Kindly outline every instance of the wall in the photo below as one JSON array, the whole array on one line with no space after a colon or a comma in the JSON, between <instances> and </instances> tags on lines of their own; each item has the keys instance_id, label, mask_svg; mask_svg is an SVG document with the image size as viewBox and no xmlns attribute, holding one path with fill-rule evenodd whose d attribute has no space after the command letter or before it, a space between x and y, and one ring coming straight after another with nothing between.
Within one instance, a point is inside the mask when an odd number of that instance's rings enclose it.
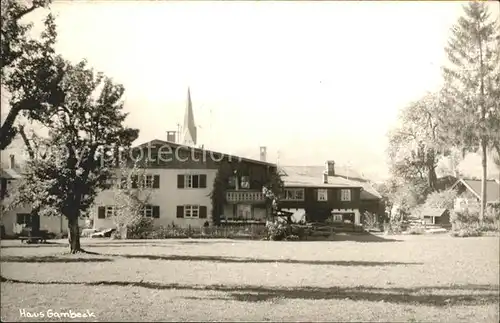
<instances>
[{"instance_id":1,"label":"wall","mask_svg":"<svg viewBox=\"0 0 500 323\"><path fill-rule=\"evenodd\" d=\"M40 216L40 229L56 234L61 233L68 233L68 222L66 218L62 216ZM7 211L2 214L1 222L4 226L6 234L10 236L20 232L16 232L16 228L17 216L18 213L31 213L31 207L22 207L14 210ZM79 224L80 228L84 227L86 223L86 219L79 219Z\"/></svg>"},{"instance_id":2,"label":"wall","mask_svg":"<svg viewBox=\"0 0 500 323\"><path fill-rule=\"evenodd\" d=\"M212 210L210 195L217 170L213 169L170 169L150 168L145 173L149 175L160 175L160 184L158 189L151 189L151 199L149 204L160 206L160 213L159 218L153 219L155 226L167 226L173 223L178 226L186 227L190 225L193 226L202 226L206 220L211 222L211 208ZM94 228L114 228L115 226L111 218L101 219L97 219L97 208L100 206L110 206L114 205L116 191L112 190L106 190L99 193L92 208L93 208ZM189 204L202 205L207 207L207 219L200 219L176 218L177 205ZM182 174L207 174L206 188L177 188L177 175Z\"/></svg>"},{"instance_id":3,"label":"wall","mask_svg":"<svg viewBox=\"0 0 500 323\"><path fill-rule=\"evenodd\" d=\"M290 201L282 200L281 203L282 208L286 208L321 209L325 210L338 209L359 209L360 205L360 188L351 188L351 201L341 201L341 188L328 188L328 201L317 201L317 188L313 188L305 187L304 201ZM285 188L294 188L288 186Z\"/></svg>"}]
</instances>

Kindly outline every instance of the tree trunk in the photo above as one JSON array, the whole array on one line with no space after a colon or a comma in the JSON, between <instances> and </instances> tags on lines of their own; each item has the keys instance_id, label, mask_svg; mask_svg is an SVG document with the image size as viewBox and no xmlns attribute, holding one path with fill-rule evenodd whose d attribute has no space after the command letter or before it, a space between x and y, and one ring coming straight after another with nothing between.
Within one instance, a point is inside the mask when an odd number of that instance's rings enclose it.
<instances>
[{"instance_id":1,"label":"tree trunk","mask_svg":"<svg viewBox=\"0 0 500 323\"><path fill-rule=\"evenodd\" d=\"M78 220L78 216L77 213L75 217L75 215L68 217L68 237L70 249L70 253L74 254L82 251L80 244L80 237Z\"/></svg>"},{"instance_id":2,"label":"tree trunk","mask_svg":"<svg viewBox=\"0 0 500 323\"><path fill-rule=\"evenodd\" d=\"M120 225L119 228L120 239L124 240L127 239L127 225Z\"/></svg>"},{"instance_id":3,"label":"tree trunk","mask_svg":"<svg viewBox=\"0 0 500 323\"><path fill-rule=\"evenodd\" d=\"M487 143L485 138L481 138L481 163L482 167L481 186L481 201L479 218L480 226L481 224L482 226L486 208L487 196L486 197L487 189Z\"/></svg>"}]
</instances>

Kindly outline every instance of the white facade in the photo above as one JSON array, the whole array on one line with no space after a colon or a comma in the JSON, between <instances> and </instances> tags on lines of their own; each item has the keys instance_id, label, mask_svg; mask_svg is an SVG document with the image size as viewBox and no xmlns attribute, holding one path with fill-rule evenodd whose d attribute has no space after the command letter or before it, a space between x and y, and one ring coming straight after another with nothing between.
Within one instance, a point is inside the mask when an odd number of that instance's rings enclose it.
<instances>
[{"instance_id":1,"label":"white facade","mask_svg":"<svg viewBox=\"0 0 500 323\"><path fill-rule=\"evenodd\" d=\"M211 223L211 216L212 204L210 196L217 171L216 169L170 169L150 168L145 171L145 175L159 175L159 188L151 188L147 190L150 192L150 200L148 204L159 207L159 217L153 219L155 226L165 226L174 224L181 227L187 227L190 225L194 227L202 227L206 220ZM99 218L98 209L101 206L113 206L115 203L115 197L116 191L111 189L100 192L96 198L93 208L93 227L97 229L115 227L112 217ZM177 188L178 175L206 175L206 187L202 188ZM207 218L201 218L198 216L178 218L177 213L178 206L188 206L186 205L202 206L206 207Z\"/></svg>"}]
</instances>

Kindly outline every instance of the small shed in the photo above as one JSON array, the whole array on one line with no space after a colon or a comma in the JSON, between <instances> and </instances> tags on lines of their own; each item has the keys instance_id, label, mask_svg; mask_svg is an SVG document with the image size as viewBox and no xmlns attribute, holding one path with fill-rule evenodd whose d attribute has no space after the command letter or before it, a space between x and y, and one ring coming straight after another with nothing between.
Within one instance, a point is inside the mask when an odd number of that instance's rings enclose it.
<instances>
[{"instance_id":1,"label":"small shed","mask_svg":"<svg viewBox=\"0 0 500 323\"><path fill-rule=\"evenodd\" d=\"M418 213L421 219L423 219L426 224L435 225L445 226L449 226L451 224L450 221L450 213L448 209L444 208L421 208Z\"/></svg>"}]
</instances>

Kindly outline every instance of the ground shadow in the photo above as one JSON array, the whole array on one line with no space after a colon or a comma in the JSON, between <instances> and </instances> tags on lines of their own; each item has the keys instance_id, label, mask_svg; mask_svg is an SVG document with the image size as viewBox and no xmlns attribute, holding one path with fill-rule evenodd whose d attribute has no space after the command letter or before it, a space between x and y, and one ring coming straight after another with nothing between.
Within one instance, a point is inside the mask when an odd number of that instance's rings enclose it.
<instances>
[{"instance_id":1,"label":"ground shadow","mask_svg":"<svg viewBox=\"0 0 500 323\"><path fill-rule=\"evenodd\" d=\"M0 259L0 263L70 263L93 262L110 262L114 260L110 258L98 258L96 257L86 258L63 256L30 256L26 257L14 256L2 256Z\"/></svg>"},{"instance_id":2,"label":"ground shadow","mask_svg":"<svg viewBox=\"0 0 500 323\"><path fill-rule=\"evenodd\" d=\"M142 254L138 255L126 254L105 254L108 256L114 256L119 257L141 259L175 261L203 261L223 263L268 263L277 264L275 263L292 264L319 265L344 266L384 266L407 265L423 265L423 263L417 262L388 262L366 261L348 261L334 260L330 261L316 260L277 259L247 258L215 256L191 255L146 255Z\"/></svg>"},{"instance_id":3,"label":"ground shadow","mask_svg":"<svg viewBox=\"0 0 500 323\"><path fill-rule=\"evenodd\" d=\"M202 286L198 285L168 284L141 281L137 282L117 281L71 282L51 281L47 282L25 281L1 277L1 282L6 283L35 284L40 285L72 285L95 286L132 286L150 289L163 290L177 289L175 290L214 291L228 293L219 297L183 297L187 299L193 299L232 300L248 302L255 302L268 301L274 299L284 299L331 300L335 299L344 300L415 304L438 306L498 304L500 300L499 293L499 286L479 285L429 286L414 288L379 288L366 286L346 287L327 287L329 288L295 286L286 288L280 287L213 285ZM445 292L455 292L447 294Z\"/></svg>"},{"instance_id":4,"label":"ground shadow","mask_svg":"<svg viewBox=\"0 0 500 323\"><path fill-rule=\"evenodd\" d=\"M345 234L342 233L338 234L334 234L328 241L336 242L337 241L349 241L362 243L383 242L401 242L404 240L399 240L391 238L385 238L379 235L375 235L370 233L358 234Z\"/></svg>"}]
</instances>

